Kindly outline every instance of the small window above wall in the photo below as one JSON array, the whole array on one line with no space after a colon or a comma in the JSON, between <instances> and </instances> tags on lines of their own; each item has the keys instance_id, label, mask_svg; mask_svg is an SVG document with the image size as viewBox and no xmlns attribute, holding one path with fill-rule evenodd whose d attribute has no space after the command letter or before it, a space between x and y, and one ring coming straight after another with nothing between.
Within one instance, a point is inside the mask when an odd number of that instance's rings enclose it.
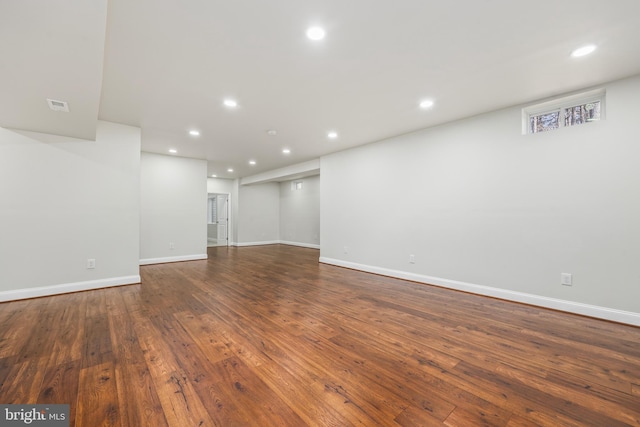
<instances>
[{"instance_id":1,"label":"small window above wall","mask_svg":"<svg viewBox=\"0 0 640 427\"><path fill-rule=\"evenodd\" d=\"M560 125L560 110L548 112L537 114L533 114L529 115L529 127L530 133L537 133L552 130L558 129Z\"/></svg>"},{"instance_id":2,"label":"small window above wall","mask_svg":"<svg viewBox=\"0 0 640 427\"><path fill-rule=\"evenodd\" d=\"M600 99L595 101L567 108L565 108L564 121L564 127L600 120L601 116L601 103Z\"/></svg>"},{"instance_id":3,"label":"small window above wall","mask_svg":"<svg viewBox=\"0 0 640 427\"><path fill-rule=\"evenodd\" d=\"M604 119L605 91L602 89L560 98L534 105L526 107L522 110L523 130L523 134L534 134L601 120Z\"/></svg>"}]
</instances>

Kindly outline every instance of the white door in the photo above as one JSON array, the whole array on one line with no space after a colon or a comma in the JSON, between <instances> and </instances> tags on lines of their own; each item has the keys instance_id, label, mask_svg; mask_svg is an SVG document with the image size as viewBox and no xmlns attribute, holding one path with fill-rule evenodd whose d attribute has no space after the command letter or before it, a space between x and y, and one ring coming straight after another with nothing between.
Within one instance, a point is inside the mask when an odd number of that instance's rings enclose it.
<instances>
[{"instance_id":1,"label":"white door","mask_svg":"<svg viewBox=\"0 0 640 427\"><path fill-rule=\"evenodd\" d=\"M217 205L218 218L217 227L217 234L218 244L224 244L225 241L228 246L228 195L220 194L216 197Z\"/></svg>"}]
</instances>

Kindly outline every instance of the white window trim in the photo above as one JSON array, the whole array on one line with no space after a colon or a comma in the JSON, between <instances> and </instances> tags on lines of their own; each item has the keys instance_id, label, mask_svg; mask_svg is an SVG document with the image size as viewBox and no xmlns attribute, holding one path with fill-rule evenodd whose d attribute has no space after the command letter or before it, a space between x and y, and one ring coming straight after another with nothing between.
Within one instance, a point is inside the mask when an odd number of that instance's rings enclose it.
<instances>
[{"instance_id":1,"label":"white window trim","mask_svg":"<svg viewBox=\"0 0 640 427\"><path fill-rule=\"evenodd\" d=\"M606 98L606 91L602 88L558 98L528 106L522 109L522 135L537 134L529 131L530 117L556 111L560 111L559 125L559 129L564 128L564 110L568 108L587 103L600 101L600 120L605 120L606 108L605 102Z\"/></svg>"}]
</instances>

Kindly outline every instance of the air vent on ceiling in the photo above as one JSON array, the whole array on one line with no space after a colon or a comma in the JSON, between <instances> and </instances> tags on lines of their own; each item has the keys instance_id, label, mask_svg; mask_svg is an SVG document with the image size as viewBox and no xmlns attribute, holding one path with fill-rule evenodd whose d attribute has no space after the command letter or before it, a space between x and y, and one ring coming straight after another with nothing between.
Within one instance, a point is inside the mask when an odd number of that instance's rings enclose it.
<instances>
[{"instance_id":1,"label":"air vent on ceiling","mask_svg":"<svg viewBox=\"0 0 640 427\"><path fill-rule=\"evenodd\" d=\"M47 103L48 103L50 109L56 111L69 112L68 102L50 99L47 99Z\"/></svg>"}]
</instances>

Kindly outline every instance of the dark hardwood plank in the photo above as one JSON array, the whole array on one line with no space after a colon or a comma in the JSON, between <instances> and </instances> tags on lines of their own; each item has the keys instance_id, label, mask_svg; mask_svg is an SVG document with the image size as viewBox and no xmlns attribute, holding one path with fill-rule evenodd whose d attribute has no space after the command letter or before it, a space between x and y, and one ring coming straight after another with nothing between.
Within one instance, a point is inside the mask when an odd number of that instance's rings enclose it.
<instances>
[{"instance_id":1,"label":"dark hardwood plank","mask_svg":"<svg viewBox=\"0 0 640 427\"><path fill-rule=\"evenodd\" d=\"M426 426L439 426L443 425L443 421L438 417L434 416L428 406L421 407L417 407L413 405L410 405L394 419L395 423L403 427Z\"/></svg>"},{"instance_id":2,"label":"dark hardwood plank","mask_svg":"<svg viewBox=\"0 0 640 427\"><path fill-rule=\"evenodd\" d=\"M28 358L26 361L15 363L8 372L2 384L2 389L0 389L0 402L5 404L38 403L38 397L42 384L47 363L47 359L41 358Z\"/></svg>"},{"instance_id":3,"label":"dark hardwood plank","mask_svg":"<svg viewBox=\"0 0 640 427\"><path fill-rule=\"evenodd\" d=\"M106 309L107 295L111 290L107 289L98 293L92 294L88 299L83 323L84 335L82 341L83 345L82 352L83 350L82 360L84 368L111 362L113 359L108 317Z\"/></svg>"},{"instance_id":4,"label":"dark hardwood plank","mask_svg":"<svg viewBox=\"0 0 640 427\"><path fill-rule=\"evenodd\" d=\"M190 376L178 362L175 358L173 349L165 342L160 331L156 329L151 321L135 311L132 315L145 360L155 384L157 393L167 421L170 426L182 426L221 425L212 420L201 400L195 390Z\"/></svg>"},{"instance_id":5,"label":"dark hardwood plank","mask_svg":"<svg viewBox=\"0 0 640 427\"><path fill-rule=\"evenodd\" d=\"M51 366L46 370L38 398L37 403L48 404L69 404L77 401L78 395L80 372L80 360ZM76 418L76 404L70 404L70 427L74 427Z\"/></svg>"},{"instance_id":6,"label":"dark hardwood plank","mask_svg":"<svg viewBox=\"0 0 640 427\"><path fill-rule=\"evenodd\" d=\"M73 426L97 425L147 426L462 426L640 426L640 328L517 304L317 263L319 251L282 245L259 247L209 249L209 260L141 267L142 284L0 304L0 403L70 403Z\"/></svg>"},{"instance_id":7,"label":"dark hardwood plank","mask_svg":"<svg viewBox=\"0 0 640 427\"><path fill-rule=\"evenodd\" d=\"M330 393L319 380L317 375L302 361L297 358L295 354L290 354L285 351L267 335L262 331L256 331L251 325L259 328L259 324L247 323L240 317L231 317L235 326L228 326L225 319L211 315L203 315L201 321L213 325L217 325L221 338L233 353L245 362L278 397L290 407L309 425L328 425L343 426L354 425L353 421L336 410L336 405L343 405L345 400L336 394ZM314 401L313 405L307 404ZM272 362L278 361L277 365Z\"/></svg>"},{"instance_id":8,"label":"dark hardwood plank","mask_svg":"<svg viewBox=\"0 0 640 427\"><path fill-rule=\"evenodd\" d=\"M168 425L155 387L154 380L147 365L134 328L134 324L121 293L114 295L112 301L116 302L110 308L109 325L110 335L115 361L115 376L118 395L118 400L123 426L140 426L149 425L161 427Z\"/></svg>"},{"instance_id":9,"label":"dark hardwood plank","mask_svg":"<svg viewBox=\"0 0 640 427\"><path fill-rule=\"evenodd\" d=\"M118 362L115 367L115 376L117 388L118 400L118 406L120 410L121 418L121 424L124 426L153 426L162 427L168 425L155 385L154 380L148 367L145 362Z\"/></svg>"},{"instance_id":10,"label":"dark hardwood plank","mask_svg":"<svg viewBox=\"0 0 640 427\"><path fill-rule=\"evenodd\" d=\"M51 365L56 366L82 360L83 342L84 344L86 301L88 296L87 293L77 293L58 297L65 299L64 309L59 309L52 321L55 329L51 332L51 336L54 338L52 347L49 353L53 359Z\"/></svg>"},{"instance_id":11,"label":"dark hardwood plank","mask_svg":"<svg viewBox=\"0 0 640 427\"><path fill-rule=\"evenodd\" d=\"M100 365L92 365L86 368L80 369L79 386L79 391L76 416L76 426L121 426L120 411L118 403L115 375L115 369L112 363L104 363Z\"/></svg>"},{"instance_id":12,"label":"dark hardwood plank","mask_svg":"<svg viewBox=\"0 0 640 427\"><path fill-rule=\"evenodd\" d=\"M25 355L21 351L29 340L31 332L33 328L33 317L37 316L38 310L37 306L43 303L36 300L26 300L7 303L0 303L0 331L2 332L0 336L0 360L17 355L21 356ZM20 359L19 356L16 360Z\"/></svg>"}]
</instances>

